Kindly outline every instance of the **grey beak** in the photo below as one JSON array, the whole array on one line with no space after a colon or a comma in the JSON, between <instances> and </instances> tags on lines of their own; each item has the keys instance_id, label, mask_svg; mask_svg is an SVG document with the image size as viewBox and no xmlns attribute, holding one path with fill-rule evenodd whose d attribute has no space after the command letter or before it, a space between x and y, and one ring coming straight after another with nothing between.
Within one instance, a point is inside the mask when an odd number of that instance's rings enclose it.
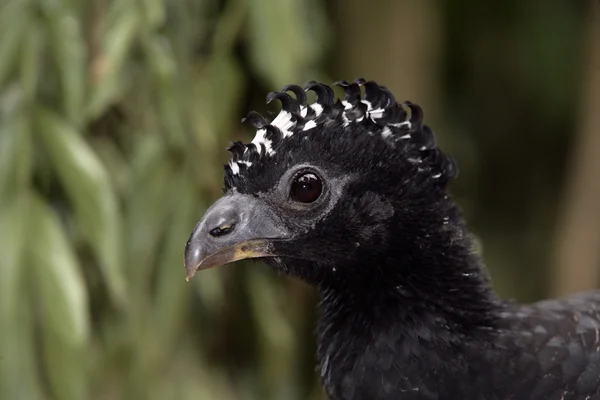
<instances>
[{"instance_id":1,"label":"grey beak","mask_svg":"<svg viewBox=\"0 0 600 400\"><path fill-rule=\"evenodd\" d=\"M289 233L268 204L256 197L236 193L222 197L213 204L197 224L190 236L185 247L184 264L188 280L194 275L197 270L205 269L233 262L241 259L278 256L273 251L273 241L284 239L288 237Z\"/></svg>"}]
</instances>

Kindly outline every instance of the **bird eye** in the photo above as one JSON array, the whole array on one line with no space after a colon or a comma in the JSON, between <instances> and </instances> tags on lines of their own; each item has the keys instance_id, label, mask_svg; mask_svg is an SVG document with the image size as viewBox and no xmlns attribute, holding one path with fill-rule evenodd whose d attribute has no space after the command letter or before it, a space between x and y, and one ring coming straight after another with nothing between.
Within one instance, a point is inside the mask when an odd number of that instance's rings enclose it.
<instances>
[{"instance_id":1,"label":"bird eye","mask_svg":"<svg viewBox=\"0 0 600 400\"><path fill-rule=\"evenodd\" d=\"M311 203L317 200L321 196L323 185L319 177L312 173L306 173L296 177L291 186L290 193L291 199L303 203Z\"/></svg>"}]
</instances>

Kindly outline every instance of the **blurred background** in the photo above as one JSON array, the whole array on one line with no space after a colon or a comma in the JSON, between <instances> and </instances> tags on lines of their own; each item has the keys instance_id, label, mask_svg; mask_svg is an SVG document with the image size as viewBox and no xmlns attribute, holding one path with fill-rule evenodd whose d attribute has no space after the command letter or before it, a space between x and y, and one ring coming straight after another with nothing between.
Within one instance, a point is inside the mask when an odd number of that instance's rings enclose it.
<instances>
[{"instance_id":1,"label":"blurred background","mask_svg":"<svg viewBox=\"0 0 600 400\"><path fill-rule=\"evenodd\" d=\"M593 288L600 282L600 23L597 1L506 0L502 2L410 0L337 0L0 0L0 399L110 400L115 399L323 399L315 368L315 293L303 283L281 277L263 266L238 264L203 272L186 284L181 258L187 237L207 206L220 195L227 143L233 139L249 141L254 133L238 121L250 110L276 110L263 104L267 93L289 83L368 78L390 87L399 99L421 104L442 148L457 159L462 173L451 189L463 208L500 296L527 301Z\"/></svg>"}]
</instances>

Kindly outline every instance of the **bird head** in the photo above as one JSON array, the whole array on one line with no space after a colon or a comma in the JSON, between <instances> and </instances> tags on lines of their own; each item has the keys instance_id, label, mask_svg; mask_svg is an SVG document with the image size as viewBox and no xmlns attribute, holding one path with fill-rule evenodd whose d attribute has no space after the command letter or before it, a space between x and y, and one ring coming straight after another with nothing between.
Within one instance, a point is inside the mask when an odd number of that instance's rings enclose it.
<instances>
[{"instance_id":1,"label":"bird head","mask_svg":"<svg viewBox=\"0 0 600 400\"><path fill-rule=\"evenodd\" d=\"M386 280L386 270L374 266L388 264L393 257L400 264L415 257L415 251L426 252L429 245L425 238L433 232L446 232L447 236L455 235L448 223L455 213L446 193L446 183L458 173L454 161L442 153L437 146L431 129L423 124L421 108L409 102L398 103L389 90L372 81L338 82L345 92L344 99L335 101L333 89L323 84L311 81L304 88L292 84L267 96L267 103L277 99L282 105L279 115L269 121L254 111L244 118L258 130L251 143L234 142L229 149L233 155L225 170L225 194L208 209L193 231L186 245L184 258L188 279L197 271L243 259L258 258L282 272L316 284L361 283L376 276ZM306 94L310 90L316 94L316 101L308 105Z\"/></svg>"}]
</instances>

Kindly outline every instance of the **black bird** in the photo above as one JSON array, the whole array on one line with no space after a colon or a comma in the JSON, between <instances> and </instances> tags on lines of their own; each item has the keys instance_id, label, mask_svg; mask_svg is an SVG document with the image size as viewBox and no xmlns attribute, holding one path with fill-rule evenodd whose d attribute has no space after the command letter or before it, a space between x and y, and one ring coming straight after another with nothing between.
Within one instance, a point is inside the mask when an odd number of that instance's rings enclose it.
<instances>
[{"instance_id":1,"label":"black bird","mask_svg":"<svg viewBox=\"0 0 600 400\"><path fill-rule=\"evenodd\" d=\"M332 88L312 81L303 88L293 84L267 96L267 103L278 98L283 108L271 122L254 112L246 118L258 130L251 144L232 143L232 159L225 169L225 195L210 207L189 238L185 251L185 266L189 279L198 270L246 258L258 258L281 273L301 278L316 287L321 297L318 354L322 381L330 400L450 399L455 400L600 400L600 292L595 292L522 306L499 299L492 289L481 261L474 252L472 239L458 208L446 190L447 183L458 174L456 164L437 147L432 130L422 123L422 109L409 102L398 103L387 88L364 80L338 83L345 89L344 101L335 101ZM306 90L316 92L317 101L307 104Z\"/></svg>"}]
</instances>

